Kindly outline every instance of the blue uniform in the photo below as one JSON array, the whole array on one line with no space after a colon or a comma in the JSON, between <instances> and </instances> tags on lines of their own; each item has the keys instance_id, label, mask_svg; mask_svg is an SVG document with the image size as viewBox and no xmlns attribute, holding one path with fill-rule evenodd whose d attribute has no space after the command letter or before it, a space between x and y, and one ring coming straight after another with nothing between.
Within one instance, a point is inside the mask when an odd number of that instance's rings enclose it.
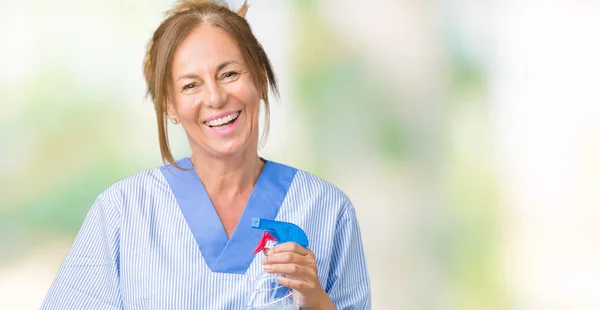
<instances>
[{"instance_id":1,"label":"blue uniform","mask_svg":"<svg viewBox=\"0 0 600 310\"><path fill-rule=\"evenodd\" d=\"M228 238L203 185L193 169L189 157L178 161L178 165L191 170L180 170L170 165L141 172L116 183L100 194L91 208L41 307L45 309L244 309L252 282L263 269L260 261L264 254L252 255L253 251L264 233L251 227L252 218L258 217L294 223L305 231L317 261L320 282L338 309L371 309L370 288L361 238L354 207L346 195L333 185L304 171L271 161L266 162L233 235Z\"/></svg>"}]
</instances>

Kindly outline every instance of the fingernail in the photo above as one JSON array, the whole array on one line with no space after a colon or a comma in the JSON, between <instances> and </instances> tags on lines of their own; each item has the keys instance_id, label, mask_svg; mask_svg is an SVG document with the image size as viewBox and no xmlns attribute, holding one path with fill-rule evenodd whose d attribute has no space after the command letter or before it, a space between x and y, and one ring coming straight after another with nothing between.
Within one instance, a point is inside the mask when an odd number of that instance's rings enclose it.
<instances>
[{"instance_id":1,"label":"fingernail","mask_svg":"<svg viewBox=\"0 0 600 310\"><path fill-rule=\"evenodd\" d=\"M271 255L273 252L273 251L271 248L269 251L268 249L267 255Z\"/></svg>"},{"instance_id":2,"label":"fingernail","mask_svg":"<svg viewBox=\"0 0 600 310\"><path fill-rule=\"evenodd\" d=\"M262 264L264 265L266 261L266 258L263 258L261 261Z\"/></svg>"},{"instance_id":3,"label":"fingernail","mask_svg":"<svg viewBox=\"0 0 600 310\"><path fill-rule=\"evenodd\" d=\"M264 268L265 271L271 271L273 267L270 265L265 265Z\"/></svg>"}]
</instances>

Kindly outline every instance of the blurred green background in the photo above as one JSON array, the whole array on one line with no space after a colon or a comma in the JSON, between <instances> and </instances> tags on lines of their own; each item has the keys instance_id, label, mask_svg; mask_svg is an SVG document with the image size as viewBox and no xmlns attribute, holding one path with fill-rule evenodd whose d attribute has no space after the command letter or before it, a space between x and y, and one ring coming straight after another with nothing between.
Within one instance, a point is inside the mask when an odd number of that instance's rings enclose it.
<instances>
[{"instance_id":1,"label":"blurred green background","mask_svg":"<svg viewBox=\"0 0 600 310\"><path fill-rule=\"evenodd\" d=\"M271 134L260 155L315 173L341 187L355 203L363 233L372 282L374 309L599 309L600 295L596 293L600 276L600 210L600 117L599 70L600 41L598 37L600 5L593 3L536 5L534 1L513 4L500 1L428 1L252 0L247 18L271 58L281 84L282 98L272 106ZM161 165L152 103L145 101L141 66L145 44L173 1L0 1L0 259L0 309L37 309L95 197L112 183L139 171ZM177 158L188 155L188 145L180 128L171 126L172 144ZM235 8L241 1L228 1Z\"/></svg>"}]
</instances>

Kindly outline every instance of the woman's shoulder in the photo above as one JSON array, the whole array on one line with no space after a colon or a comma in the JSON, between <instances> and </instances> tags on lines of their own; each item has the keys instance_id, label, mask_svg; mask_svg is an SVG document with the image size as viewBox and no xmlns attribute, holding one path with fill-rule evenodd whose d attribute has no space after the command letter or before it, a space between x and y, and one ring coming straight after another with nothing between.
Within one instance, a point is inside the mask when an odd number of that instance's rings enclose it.
<instances>
[{"instance_id":1,"label":"woman's shoulder","mask_svg":"<svg viewBox=\"0 0 600 310\"><path fill-rule=\"evenodd\" d=\"M296 192L300 193L304 196L309 196L313 199L330 201L334 201L343 206L352 208L353 206L351 200L345 191L326 177L318 174L307 169L301 168L279 163L280 164L295 170L296 172L294 179L290 187L292 193Z\"/></svg>"},{"instance_id":2,"label":"woman's shoulder","mask_svg":"<svg viewBox=\"0 0 600 310\"><path fill-rule=\"evenodd\" d=\"M98 194L99 196L109 200L116 204L120 204L132 198L140 198L160 192L160 190L168 187L161 170L164 166L157 167L146 169L127 176L120 179L111 184Z\"/></svg>"}]
</instances>

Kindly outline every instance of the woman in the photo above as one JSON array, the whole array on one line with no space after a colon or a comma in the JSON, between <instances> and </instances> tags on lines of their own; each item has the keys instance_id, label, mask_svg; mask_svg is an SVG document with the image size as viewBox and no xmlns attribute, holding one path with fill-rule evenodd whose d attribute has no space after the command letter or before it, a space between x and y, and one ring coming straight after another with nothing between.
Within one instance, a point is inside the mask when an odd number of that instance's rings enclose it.
<instances>
[{"instance_id":1,"label":"woman","mask_svg":"<svg viewBox=\"0 0 600 310\"><path fill-rule=\"evenodd\" d=\"M43 303L43 309L242 309L249 293L247 284L263 270L293 276L280 279L282 284L298 291L303 297L302 309L370 309L370 288L359 228L352 203L338 188L306 172L261 158L257 153L259 106L263 101L268 122L269 88L276 93L277 85L269 60L245 19L246 4L236 14L225 7L201 1L183 1L169 12L150 40L144 62L144 71L149 93L155 104L161 151L165 166L139 173L116 183L98 196L84 222ZM252 253L263 233L251 228L251 219L255 217L291 222L302 228L310 241L308 249L291 242L277 245L258 258ZM167 138L167 119L184 127L193 155L176 161L170 151Z\"/></svg>"}]
</instances>

